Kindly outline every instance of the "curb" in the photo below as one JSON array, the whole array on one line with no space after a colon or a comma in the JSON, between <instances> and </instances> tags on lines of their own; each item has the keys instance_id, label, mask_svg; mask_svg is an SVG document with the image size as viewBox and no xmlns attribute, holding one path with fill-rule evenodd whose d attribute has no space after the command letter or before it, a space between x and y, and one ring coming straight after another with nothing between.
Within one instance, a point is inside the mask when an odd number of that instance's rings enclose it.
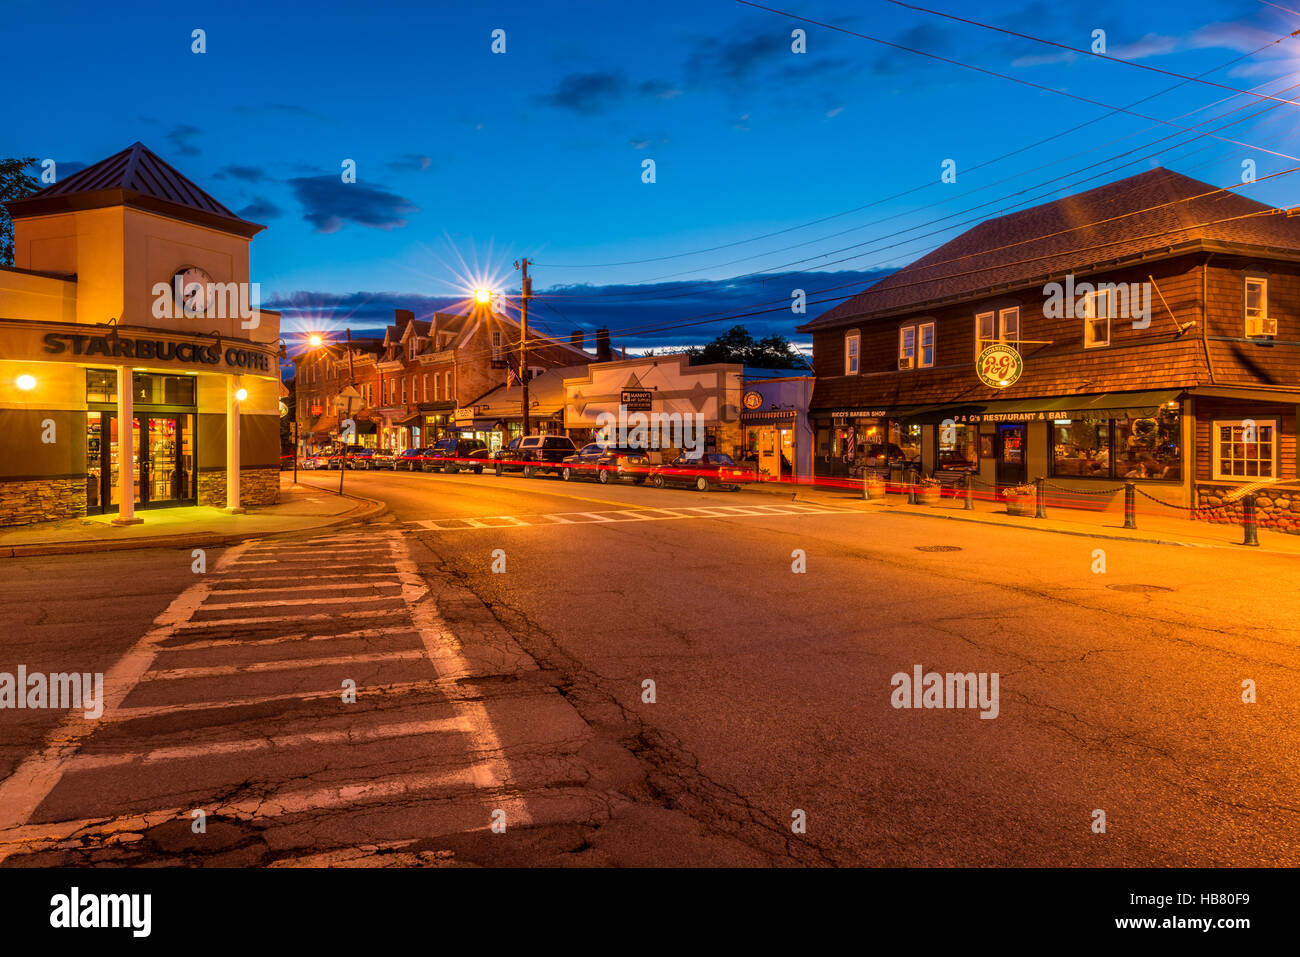
<instances>
[{"instance_id":1,"label":"curb","mask_svg":"<svg viewBox=\"0 0 1300 957\"><path fill-rule=\"evenodd\" d=\"M385 502L346 492L343 497L351 499L358 503L353 509L317 524L297 528L274 531L248 531L234 534L201 533L187 534L183 533L119 540L103 539L62 543L37 543L0 547L0 558L17 558L38 556L177 547L217 547L235 544L247 540L285 537L369 520L387 513L388 506Z\"/></svg>"},{"instance_id":2,"label":"curb","mask_svg":"<svg viewBox=\"0 0 1300 957\"><path fill-rule=\"evenodd\" d=\"M930 512L910 511L891 511L892 514L922 518L941 519L1004 528L1124 542L1193 548L1237 550L1244 547L1240 543L1192 542L1173 539L1132 537L1116 534L1105 530L1093 531L1065 529L1027 524L1018 524ZM1261 547L1251 549L1259 553L1300 557L1296 552Z\"/></svg>"}]
</instances>

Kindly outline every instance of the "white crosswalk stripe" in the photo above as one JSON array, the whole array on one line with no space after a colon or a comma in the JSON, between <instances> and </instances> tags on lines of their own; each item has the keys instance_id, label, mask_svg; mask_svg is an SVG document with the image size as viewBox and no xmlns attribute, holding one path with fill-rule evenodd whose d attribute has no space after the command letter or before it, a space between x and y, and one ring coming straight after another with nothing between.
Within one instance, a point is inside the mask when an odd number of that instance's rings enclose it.
<instances>
[{"instance_id":1,"label":"white crosswalk stripe","mask_svg":"<svg viewBox=\"0 0 1300 957\"><path fill-rule=\"evenodd\" d=\"M801 503L783 503L771 505L729 505L605 510L527 515L507 515L442 518L410 521L406 523L425 530L442 532L508 528L539 527L581 524L605 524L682 519L767 517L827 514L864 514L858 511Z\"/></svg>"}]
</instances>

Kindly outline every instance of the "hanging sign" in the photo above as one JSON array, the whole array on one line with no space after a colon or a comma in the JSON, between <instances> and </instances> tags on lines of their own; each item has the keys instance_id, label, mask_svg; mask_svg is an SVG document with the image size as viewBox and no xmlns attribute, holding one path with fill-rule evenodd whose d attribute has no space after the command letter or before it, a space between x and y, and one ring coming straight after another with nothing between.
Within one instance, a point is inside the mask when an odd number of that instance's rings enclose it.
<instances>
[{"instance_id":1,"label":"hanging sign","mask_svg":"<svg viewBox=\"0 0 1300 957\"><path fill-rule=\"evenodd\" d=\"M1015 383L1023 372L1023 360L1017 350L1005 343L994 343L981 351L976 361L976 371L979 378L985 385L995 388L1005 388Z\"/></svg>"}]
</instances>

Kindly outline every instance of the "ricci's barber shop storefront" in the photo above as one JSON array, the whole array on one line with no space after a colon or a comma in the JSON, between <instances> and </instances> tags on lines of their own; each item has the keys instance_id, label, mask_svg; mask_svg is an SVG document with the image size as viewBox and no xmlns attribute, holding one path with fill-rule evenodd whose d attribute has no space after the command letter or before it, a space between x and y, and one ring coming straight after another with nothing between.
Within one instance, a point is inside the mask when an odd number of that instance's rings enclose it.
<instances>
[{"instance_id":1,"label":"ricci's barber shop storefront","mask_svg":"<svg viewBox=\"0 0 1300 957\"><path fill-rule=\"evenodd\" d=\"M244 222L139 144L30 197L8 204L15 226L15 267L0 267L0 526L92 515L111 515L116 523L135 524L152 509L179 506L209 506L236 511L278 500L280 435L279 316L234 297L215 303L213 291L248 289L248 239L262 227Z\"/></svg>"}]
</instances>

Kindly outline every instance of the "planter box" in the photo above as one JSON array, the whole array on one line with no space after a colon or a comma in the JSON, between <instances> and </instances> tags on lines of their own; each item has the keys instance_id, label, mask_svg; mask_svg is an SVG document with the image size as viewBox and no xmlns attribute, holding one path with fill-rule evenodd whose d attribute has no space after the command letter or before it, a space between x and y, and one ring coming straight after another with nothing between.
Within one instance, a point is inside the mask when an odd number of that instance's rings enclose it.
<instances>
[{"instance_id":1,"label":"planter box","mask_svg":"<svg viewBox=\"0 0 1300 957\"><path fill-rule=\"evenodd\" d=\"M1035 513L1035 495L1005 495L1007 514L1015 516L1030 517Z\"/></svg>"},{"instance_id":2,"label":"planter box","mask_svg":"<svg viewBox=\"0 0 1300 957\"><path fill-rule=\"evenodd\" d=\"M865 494L867 499L883 499L886 495L886 484L882 481L876 480L874 481L868 481L865 485Z\"/></svg>"},{"instance_id":3,"label":"planter box","mask_svg":"<svg viewBox=\"0 0 1300 957\"><path fill-rule=\"evenodd\" d=\"M940 504L941 498L941 486L925 486L917 489L917 500L918 504L930 506L936 506Z\"/></svg>"}]
</instances>

